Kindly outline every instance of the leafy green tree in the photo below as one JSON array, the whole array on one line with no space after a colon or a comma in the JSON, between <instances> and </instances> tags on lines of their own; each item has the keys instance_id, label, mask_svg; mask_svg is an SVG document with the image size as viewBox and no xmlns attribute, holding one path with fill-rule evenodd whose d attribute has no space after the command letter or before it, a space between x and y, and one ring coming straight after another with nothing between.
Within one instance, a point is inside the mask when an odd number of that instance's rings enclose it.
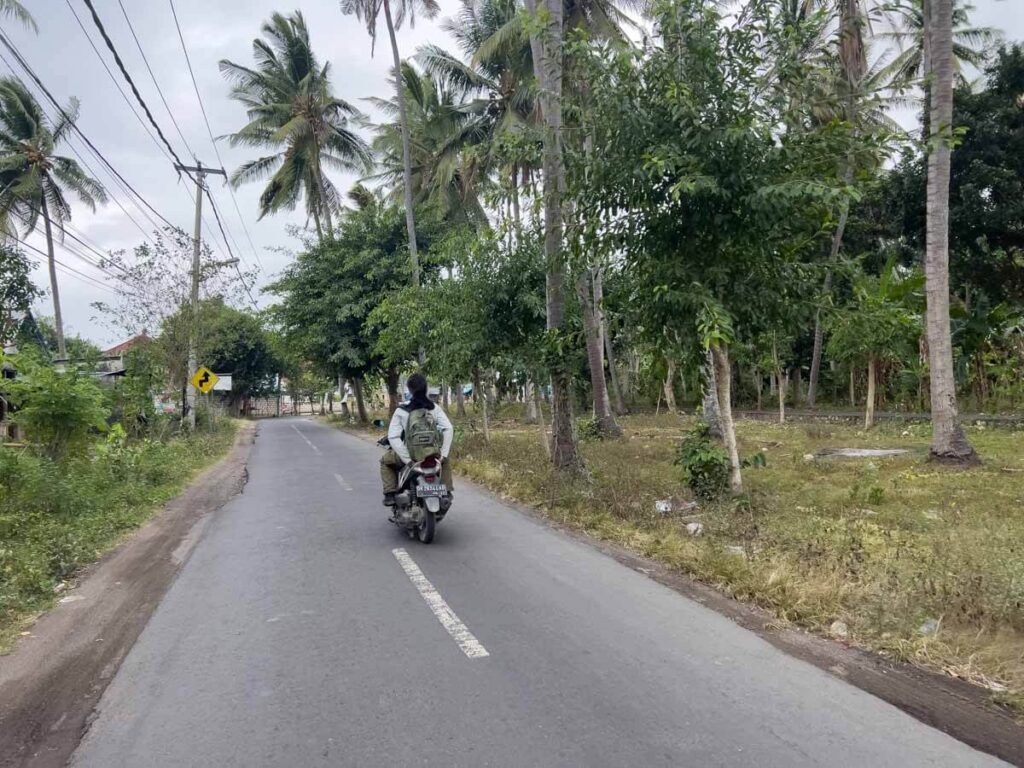
<instances>
[{"instance_id":1,"label":"leafy green tree","mask_svg":"<svg viewBox=\"0 0 1024 768\"><path fill-rule=\"evenodd\" d=\"M833 359L866 369L867 390L865 414L865 428L873 427L880 371L885 366L899 366L917 353L917 341L922 333L921 316L923 301L924 275L918 270L906 270L890 260L878 278L862 273L855 276L851 298L845 306L833 312L829 318L829 353Z\"/></svg>"},{"instance_id":2,"label":"leafy green tree","mask_svg":"<svg viewBox=\"0 0 1024 768\"><path fill-rule=\"evenodd\" d=\"M76 334L65 337L66 351L66 358L76 364L92 365L97 361L102 351L96 344ZM36 336L44 342L40 350L49 356L57 355L57 331L54 323L49 317L35 317Z\"/></svg>"},{"instance_id":3,"label":"leafy green tree","mask_svg":"<svg viewBox=\"0 0 1024 768\"><path fill-rule=\"evenodd\" d=\"M74 159L55 154L55 150L66 138L79 114L79 102L74 98L52 125L36 99L20 80L14 77L0 78L0 168L2 172L3 187L0 191L0 216L13 217L23 223L26 232L35 231L41 218L47 244L51 294L53 302L58 356L65 357L66 353L54 251L53 224L63 237L63 224L71 219L71 207L66 195L71 192L84 204L94 211L97 202L106 202L107 196L99 182L89 177Z\"/></svg>"},{"instance_id":4,"label":"leafy green tree","mask_svg":"<svg viewBox=\"0 0 1024 768\"><path fill-rule=\"evenodd\" d=\"M369 151L364 141L349 128L348 121L359 114L353 106L332 93L329 62L321 65L312 50L305 20L300 11L288 16L276 12L262 27L263 37L253 40L254 69L224 59L220 63L221 72L232 84L231 97L246 107L249 123L229 137L231 145L272 149L274 153L245 163L231 175L233 185L270 178L260 198L260 216L293 208L304 195L307 214L313 218L319 236L333 232L333 215L340 207L340 196L326 175L325 168L343 172L364 171L369 165Z\"/></svg>"},{"instance_id":5,"label":"leafy green tree","mask_svg":"<svg viewBox=\"0 0 1024 768\"><path fill-rule=\"evenodd\" d=\"M24 429L26 438L45 455L54 460L60 459L87 442L92 432L105 430L108 413L103 392L94 380L74 366L68 366L67 370L59 371L47 362L34 359L31 355L21 354L13 360L19 376L4 382L5 391L16 408L13 418Z\"/></svg>"},{"instance_id":6,"label":"leafy green tree","mask_svg":"<svg viewBox=\"0 0 1024 768\"><path fill-rule=\"evenodd\" d=\"M821 241L822 224L844 205L849 191L838 176L834 158L843 156L858 139L833 124L779 136L774 128L787 120L788 99L764 97L778 69L790 65L793 47L780 45L789 31L779 13L764 4L750 4L744 25L735 29L722 27L717 11L696 0L683 0L657 7L656 21L666 43L634 52L598 49L585 75L592 92L593 147L586 157L588 183L575 194L579 215L601 222L600 235L623 254L633 286L631 306L654 341L667 334L699 364L705 359L700 347L712 351L724 432L731 426L731 345L788 322L794 307L807 308L817 270L808 263ZM740 487L738 463L732 480L735 491ZM736 435L725 435L727 448Z\"/></svg>"},{"instance_id":7,"label":"leafy green tree","mask_svg":"<svg viewBox=\"0 0 1024 768\"><path fill-rule=\"evenodd\" d=\"M232 375L232 400L237 403L240 399L271 393L279 366L273 354L269 336L261 317L229 306L221 297L201 301L197 308L197 316L202 332L198 337L197 356L199 362L217 373L228 373ZM186 384L188 339L191 316L188 306L183 306L177 313L165 319L157 344L164 365L175 388L179 389Z\"/></svg>"},{"instance_id":8,"label":"leafy green tree","mask_svg":"<svg viewBox=\"0 0 1024 768\"><path fill-rule=\"evenodd\" d=\"M409 283L409 269L401 209L385 202L381 196L360 185L349 194L356 207L346 212L336 239L318 243L308 243L282 275L268 290L281 298L273 313L284 339L298 351L299 357L315 364L322 375L351 377L358 382L374 373L384 373L383 367L392 369L391 390L397 406L397 375L393 370L410 355L404 342L387 365L376 352L377 332L367 321L369 314L390 295ZM435 226L430 217L422 216L423 247L429 247L428 237Z\"/></svg>"},{"instance_id":9,"label":"leafy green tree","mask_svg":"<svg viewBox=\"0 0 1024 768\"><path fill-rule=\"evenodd\" d=\"M950 205L950 249L953 255L950 266L954 290L965 288L983 292L996 301L1024 302L1024 186L1024 111L1021 106L1021 96L1024 92L1024 47L1017 45L1000 50L986 71L987 88L976 92L962 88L956 95L953 127L962 138L952 157Z\"/></svg>"},{"instance_id":10,"label":"leafy green tree","mask_svg":"<svg viewBox=\"0 0 1024 768\"><path fill-rule=\"evenodd\" d=\"M9 244L0 244L0 348L13 342L21 325L24 316L30 309L33 302L41 293L31 280L31 264L23 252Z\"/></svg>"}]
</instances>

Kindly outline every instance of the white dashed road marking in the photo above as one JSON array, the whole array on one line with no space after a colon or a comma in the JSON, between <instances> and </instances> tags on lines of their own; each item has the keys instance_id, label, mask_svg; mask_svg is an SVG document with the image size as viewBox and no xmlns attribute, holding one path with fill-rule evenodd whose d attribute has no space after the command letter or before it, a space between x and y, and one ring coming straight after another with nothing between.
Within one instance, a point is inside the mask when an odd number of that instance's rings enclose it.
<instances>
[{"instance_id":1,"label":"white dashed road marking","mask_svg":"<svg viewBox=\"0 0 1024 768\"><path fill-rule=\"evenodd\" d=\"M343 490L347 491L351 491L354 489L352 487L340 474L334 473L334 477Z\"/></svg>"},{"instance_id":2,"label":"white dashed road marking","mask_svg":"<svg viewBox=\"0 0 1024 768\"><path fill-rule=\"evenodd\" d=\"M490 654L452 610L444 599L424 575L403 547L392 550L394 555L427 604L438 620L459 646L466 656L472 659L486 657Z\"/></svg>"},{"instance_id":3,"label":"white dashed road marking","mask_svg":"<svg viewBox=\"0 0 1024 768\"><path fill-rule=\"evenodd\" d=\"M320 449L311 442L293 423L292 427L296 432L309 446L315 453L319 454L321 453Z\"/></svg>"}]
</instances>

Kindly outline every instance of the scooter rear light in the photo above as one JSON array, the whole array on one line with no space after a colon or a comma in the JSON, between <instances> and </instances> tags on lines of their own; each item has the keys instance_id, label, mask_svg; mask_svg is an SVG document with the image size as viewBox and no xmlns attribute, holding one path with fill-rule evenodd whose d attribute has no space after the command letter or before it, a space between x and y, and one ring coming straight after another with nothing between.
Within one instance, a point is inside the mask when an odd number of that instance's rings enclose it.
<instances>
[{"instance_id":1,"label":"scooter rear light","mask_svg":"<svg viewBox=\"0 0 1024 768\"><path fill-rule=\"evenodd\" d=\"M424 469L431 469L437 466L437 461L435 457L428 457L422 461L421 466Z\"/></svg>"}]
</instances>

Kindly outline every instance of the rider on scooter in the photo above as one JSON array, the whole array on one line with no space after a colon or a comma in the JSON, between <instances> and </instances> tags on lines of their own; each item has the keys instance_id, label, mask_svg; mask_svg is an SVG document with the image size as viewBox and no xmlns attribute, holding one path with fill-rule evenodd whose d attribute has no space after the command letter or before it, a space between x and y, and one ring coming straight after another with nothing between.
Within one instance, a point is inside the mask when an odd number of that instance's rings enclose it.
<instances>
[{"instance_id":1,"label":"rider on scooter","mask_svg":"<svg viewBox=\"0 0 1024 768\"><path fill-rule=\"evenodd\" d=\"M453 427L443 409L428 397L428 385L425 376L416 372L407 380L407 386L412 398L398 407L392 417L387 436L390 447L385 451L380 460L385 506L393 506L398 488L398 471L413 459L405 443L407 429L411 420L432 419L441 437L440 454L442 465L441 477L450 494L453 487L452 474L449 455L453 439Z\"/></svg>"}]
</instances>

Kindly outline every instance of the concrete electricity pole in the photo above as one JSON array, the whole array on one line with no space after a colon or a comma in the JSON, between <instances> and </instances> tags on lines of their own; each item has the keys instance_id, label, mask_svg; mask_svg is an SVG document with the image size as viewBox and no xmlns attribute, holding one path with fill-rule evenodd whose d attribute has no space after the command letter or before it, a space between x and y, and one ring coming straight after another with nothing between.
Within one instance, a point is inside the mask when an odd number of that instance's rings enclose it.
<instances>
[{"instance_id":1,"label":"concrete electricity pole","mask_svg":"<svg viewBox=\"0 0 1024 768\"><path fill-rule=\"evenodd\" d=\"M197 369L196 350L199 290L201 267L200 261L201 247L202 201L205 175L218 174L226 177L226 172L222 169L205 169L197 159L197 166L174 165L177 170L195 174L196 185L193 259L191 273L190 309L187 370L186 374L187 408L187 422L189 430L194 430L196 421L195 409L196 397L195 389L189 382Z\"/></svg>"}]
</instances>

